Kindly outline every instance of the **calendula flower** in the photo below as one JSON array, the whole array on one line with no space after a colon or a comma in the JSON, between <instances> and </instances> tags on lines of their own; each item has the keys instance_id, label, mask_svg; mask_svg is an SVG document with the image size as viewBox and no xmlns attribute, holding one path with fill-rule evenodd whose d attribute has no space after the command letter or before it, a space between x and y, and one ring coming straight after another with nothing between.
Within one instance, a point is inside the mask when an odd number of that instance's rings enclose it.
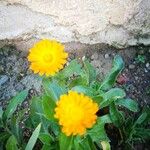
<instances>
[{"instance_id":1,"label":"calendula flower","mask_svg":"<svg viewBox=\"0 0 150 150\"><path fill-rule=\"evenodd\" d=\"M29 61L31 62L30 69L33 70L34 73L40 73L38 74L43 75L45 74L47 76L52 75L52 76L56 73L61 69L62 69L65 63L66 63L66 58L67 60L68 55L64 50L64 46L60 43L54 40L50 40L46 39L38 42L29 50L30 52L28 58Z\"/></svg>"},{"instance_id":2,"label":"calendula flower","mask_svg":"<svg viewBox=\"0 0 150 150\"><path fill-rule=\"evenodd\" d=\"M81 93L80 94L74 91L69 91L69 93L67 94L62 95L57 103L57 105L55 109L55 119L56 117L59 121L59 123L62 127L62 132L64 132L67 136L74 135L83 135L86 131L87 128L91 128L95 123L97 118L96 113L98 111L98 107L97 103L93 102L93 100L87 96Z\"/></svg>"}]
</instances>

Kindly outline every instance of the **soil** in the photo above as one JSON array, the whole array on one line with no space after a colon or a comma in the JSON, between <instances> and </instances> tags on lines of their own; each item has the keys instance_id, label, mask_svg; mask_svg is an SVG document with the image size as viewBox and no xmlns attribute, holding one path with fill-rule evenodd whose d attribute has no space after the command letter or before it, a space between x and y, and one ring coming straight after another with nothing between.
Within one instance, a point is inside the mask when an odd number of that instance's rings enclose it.
<instances>
[{"instance_id":1,"label":"soil","mask_svg":"<svg viewBox=\"0 0 150 150\"><path fill-rule=\"evenodd\" d=\"M95 46L96 47L91 47L94 49L88 49L87 51L75 53L76 57L79 57L79 59L83 59L84 57L88 58L91 62L93 66L95 66L102 80L105 76L110 70L112 66L112 62L115 55L121 55L125 63L125 67L120 76L118 77L116 86L123 88L126 92L127 96L137 101L138 101L140 107L142 108L146 106L149 107L150 105L150 47L145 47L141 46L137 47L132 47L125 49L119 50L113 49L115 48L105 46L104 48L100 48L100 49ZM138 57L142 57L142 60Z\"/></svg>"},{"instance_id":2,"label":"soil","mask_svg":"<svg viewBox=\"0 0 150 150\"><path fill-rule=\"evenodd\" d=\"M122 56L125 62L125 67L123 71L119 77L118 77L116 86L124 88L127 94L126 96L138 101L140 107L142 108L146 106L149 107L150 105L150 47L139 46L137 47L132 47L125 49L121 50L117 50L113 48L108 46L100 47L97 45L93 45L95 46L90 47L86 50L78 51L74 51L70 52L69 60L76 58L80 59L88 58L91 62L96 68L99 73L99 75L102 79L108 73L112 66L112 61L115 55L118 54ZM0 48L0 106L5 107L7 104L9 99L16 95L16 93L25 89L29 89L29 97L39 94L41 91L41 80L38 76L33 74L29 69L29 64L27 58L28 52L18 50L13 46L8 45ZM25 107L29 104L27 102L24 107Z\"/></svg>"},{"instance_id":3,"label":"soil","mask_svg":"<svg viewBox=\"0 0 150 150\"><path fill-rule=\"evenodd\" d=\"M125 62L125 68L123 71L121 76L119 80L125 80L124 82L122 81L118 82L118 86L122 86L127 92L127 96L134 99L138 101L141 107L150 105L150 47L135 47L129 48L122 50L117 50L113 48L109 47L100 48L96 46L91 48L86 51L75 51L70 53L70 60L76 57L80 59L88 58L98 71L102 79L111 69L113 57L117 54L121 55ZM8 100L15 95L19 91L26 89L30 90L31 92L38 93L41 91L41 79L37 75L33 75L31 71L27 68L29 64L27 60L27 56L28 52L24 51L16 50L15 47L9 45L0 49L0 102L2 103ZM137 61L138 55L142 55L144 58L144 62Z\"/></svg>"}]
</instances>

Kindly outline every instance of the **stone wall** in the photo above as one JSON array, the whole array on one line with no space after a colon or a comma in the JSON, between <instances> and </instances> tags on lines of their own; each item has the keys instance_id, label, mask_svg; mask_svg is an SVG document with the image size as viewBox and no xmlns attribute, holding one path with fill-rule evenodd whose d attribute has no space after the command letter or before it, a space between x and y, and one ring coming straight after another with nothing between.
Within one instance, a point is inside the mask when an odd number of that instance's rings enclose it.
<instances>
[{"instance_id":1,"label":"stone wall","mask_svg":"<svg viewBox=\"0 0 150 150\"><path fill-rule=\"evenodd\" d=\"M0 40L6 42L11 42L20 45L28 47L35 41L39 39L45 38L56 39L62 42L66 43L73 42L77 42L87 44L91 44L102 43L112 45L118 48L120 48L139 44L150 45L150 0L85 0L0 0Z\"/></svg>"}]
</instances>

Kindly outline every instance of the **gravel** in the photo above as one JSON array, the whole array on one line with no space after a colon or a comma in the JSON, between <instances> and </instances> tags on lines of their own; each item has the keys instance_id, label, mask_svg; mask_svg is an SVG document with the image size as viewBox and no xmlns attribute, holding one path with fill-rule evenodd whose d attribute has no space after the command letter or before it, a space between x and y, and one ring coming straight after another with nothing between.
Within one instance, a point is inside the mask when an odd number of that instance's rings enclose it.
<instances>
[{"instance_id":1,"label":"gravel","mask_svg":"<svg viewBox=\"0 0 150 150\"><path fill-rule=\"evenodd\" d=\"M131 64L129 65L129 69L134 69L135 67L135 65Z\"/></svg>"},{"instance_id":2,"label":"gravel","mask_svg":"<svg viewBox=\"0 0 150 150\"><path fill-rule=\"evenodd\" d=\"M0 86L7 82L9 78L7 78L9 77L5 75L1 75L0 78Z\"/></svg>"},{"instance_id":3,"label":"gravel","mask_svg":"<svg viewBox=\"0 0 150 150\"><path fill-rule=\"evenodd\" d=\"M41 79L37 76L33 74L32 73L28 68L28 62L26 58L27 54L27 53L17 50L13 47L11 46L7 46L0 49L0 66L2 66L4 68L0 70L0 101L3 101L8 100L17 94L17 92L21 91L24 89L30 90L33 89L38 93L40 93L41 89Z\"/></svg>"}]
</instances>

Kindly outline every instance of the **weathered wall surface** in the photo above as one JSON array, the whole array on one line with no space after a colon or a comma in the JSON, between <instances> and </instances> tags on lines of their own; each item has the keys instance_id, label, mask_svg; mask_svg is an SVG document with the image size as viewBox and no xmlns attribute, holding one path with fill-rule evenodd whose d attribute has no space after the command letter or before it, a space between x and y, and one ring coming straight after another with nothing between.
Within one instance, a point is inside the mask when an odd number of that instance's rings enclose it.
<instances>
[{"instance_id":1,"label":"weathered wall surface","mask_svg":"<svg viewBox=\"0 0 150 150\"><path fill-rule=\"evenodd\" d=\"M26 45L28 48L28 45L36 40L43 38L54 38L62 42L68 43L69 42L79 42L89 44L103 43L111 45L118 47L124 47L132 45L142 44L149 45L150 43L150 0L84 0L0 0L0 40L6 41L5 40L13 42L18 44L20 43Z\"/></svg>"}]
</instances>

